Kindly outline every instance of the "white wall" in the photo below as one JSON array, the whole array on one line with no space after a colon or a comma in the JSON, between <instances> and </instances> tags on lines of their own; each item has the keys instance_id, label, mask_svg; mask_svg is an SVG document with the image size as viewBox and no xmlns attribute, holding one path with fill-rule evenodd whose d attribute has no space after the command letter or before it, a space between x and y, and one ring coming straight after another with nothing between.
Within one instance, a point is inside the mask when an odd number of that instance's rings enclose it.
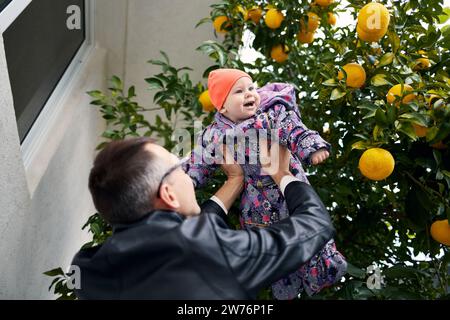
<instances>
[{"instance_id":1,"label":"white wall","mask_svg":"<svg viewBox=\"0 0 450 320\"><path fill-rule=\"evenodd\" d=\"M0 299L46 299L54 297L47 291L51 279L41 274L55 267L68 267L74 254L90 238L81 228L91 214L95 212L87 187L88 174L93 160L100 133L104 130L104 124L96 109L89 105L90 100L85 91L106 88L106 80L115 74L125 79L127 83L137 85L138 96L144 105L151 106L152 93L147 91L144 79L160 71L146 64L146 60L159 58L159 50L167 51L175 66L189 66L198 71L192 74L194 81L200 80L202 71L210 64L210 60L195 50L203 41L212 38L212 27L208 24L194 30L196 22L209 14L211 0L170 1L128 0L95 0L95 32L97 45L85 62L76 82L62 104L62 111L51 127L29 168L24 169L3 45L3 40L0 35L0 258Z\"/></svg>"},{"instance_id":2,"label":"white wall","mask_svg":"<svg viewBox=\"0 0 450 320\"><path fill-rule=\"evenodd\" d=\"M126 51L126 71L125 78L128 85L135 84L138 100L143 106L154 107L152 101L155 91L149 91L144 79L161 72L161 68L145 62L151 59L162 60L161 50L167 53L173 66L178 67L188 66L195 70L190 74L194 84L201 80L203 71L212 64L212 60L200 52L195 50L205 41L214 38L212 23L204 24L194 29L195 25L203 18L208 17L211 9L209 5L219 1L209 0L158 0L154 1L142 0L133 0L129 2L128 27L128 35ZM206 79L202 81L206 86Z\"/></svg>"},{"instance_id":3,"label":"white wall","mask_svg":"<svg viewBox=\"0 0 450 320\"><path fill-rule=\"evenodd\" d=\"M1 39L0 56L0 111L2 115L0 154L1 159L0 164L0 226L1 230L0 235L0 299L35 299L52 297L47 290L50 278L43 276L42 272L60 266L69 265L74 253L80 245L89 239L86 233L81 231L81 227L94 211L86 186L90 166L92 162L97 139L103 127L96 110L89 106L89 97L84 93L93 87L104 88L105 50L95 49L90 56L72 92L62 106L62 112L50 132L32 165L44 171L32 195L28 190L27 175L22 160L6 66L3 47L3 39ZM39 161L47 158L38 156L52 154L48 162Z\"/></svg>"}]
</instances>

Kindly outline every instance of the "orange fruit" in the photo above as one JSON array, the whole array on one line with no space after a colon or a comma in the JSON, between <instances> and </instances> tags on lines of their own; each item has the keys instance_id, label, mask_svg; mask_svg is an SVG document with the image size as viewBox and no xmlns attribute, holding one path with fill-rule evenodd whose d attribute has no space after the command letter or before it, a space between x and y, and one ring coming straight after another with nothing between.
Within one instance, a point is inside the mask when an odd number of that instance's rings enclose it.
<instances>
[{"instance_id":1,"label":"orange fruit","mask_svg":"<svg viewBox=\"0 0 450 320\"><path fill-rule=\"evenodd\" d=\"M420 70L428 69L430 66L431 65L429 59L427 58L418 58L414 67L413 70L417 71Z\"/></svg>"},{"instance_id":2,"label":"orange fruit","mask_svg":"<svg viewBox=\"0 0 450 320\"><path fill-rule=\"evenodd\" d=\"M427 133L428 129L427 127L415 124L413 124L413 127L415 132L418 138L419 137L425 137Z\"/></svg>"},{"instance_id":3,"label":"orange fruit","mask_svg":"<svg viewBox=\"0 0 450 320\"><path fill-rule=\"evenodd\" d=\"M240 5L239 5L234 9L234 13L236 13L234 14L241 13L245 21L247 21L249 19L248 15L248 11L243 7Z\"/></svg>"},{"instance_id":4,"label":"orange fruit","mask_svg":"<svg viewBox=\"0 0 450 320\"><path fill-rule=\"evenodd\" d=\"M206 90L202 92L199 97L199 101L202 106L203 110L207 112L210 112L215 110L214 106L211 101L208 90Z\"/></svg>"},{"instance_id":5,"label":"orange fruit","mask_svg":"<svg viewBox=\"0 0 450 320\"><path fill-rule=\"evenodd\" d=\"M335 25L337 21L337 19L335 15L331 12L328 12L327 17L328 15L328 23L332 25Z\"/></svg>"},{"instance_id":6,"label":"orange fruit","mask_svg":"<svg viewBox=\"0 0 450 320\"><path fill-rule=\"evenodd\" d=\"M213 22L213 25L217 33L225 33L228 31L224 29L231 26L231 25L232 24L228 23L224 25L224 23L228 21L229 23L229 20L227 16L219 16L215 18Z\"/></svg>"},{"instance_id":7,"label":"orange fruit","mask_svg":"<svg viewBox=\"0 0 450 320\"><path fill-rule=\"evenodd\" d=\"M333 3L333 0L316 0L315 3L322 7L326 7Z\"/></svg>"},{"instance_id":8,"label":"orange fruit","mask_svg":"<svg viewBox=\"0 0 450 320\"><path fill-rule=\"evenodd\" d=\"M448 148L448 146L441 141L440 141L436 143L431 145L432 148L439 150L444 150Z\"/></svg>"},{"instance_id":9,"label":"orange fruit","mask_svg":"<svg viewBox=\"0 0 450 320\"><path fill-rule=\"evenodd\" d=\"M387 96L387 101L392 104L397 98L397 96L405 96L401 99L402 103L406 104L412 101L417 97L415 93L407 94L405 93L412 92L413 88L409 85L405 84L403 85L403 89L402 91L402 86L401 84L397 84L392 87L388 92L386 98ZM397 101L395 106L399 106L399 101Z\"/></svg>"},{"instance_id":10,"label":"orange fruit","mask_svg":"<svg viewBox=\"0 0 450 320\"><path fill-rule=\"evenodd\" d=\"M380 148L372 148L365 151L360 158L359 163L359 169L363 176L367 177L368 179L376 181L383 180L390 176L393 171L395 166L395 162L393 157L390 152L384 149Z\"/></svg>"},{"instance_id":11,"label":"orange fruit","mask_svg":"<svg viewBox=\"0 0 450 320\"><path fill-rule=\"evenodd\" d=\"M370 34L375 33L379 33L382 31L386 34L390 21L390 16L389 12L385 6L379 3L372 2L367 4L359 11L358 16L358 22L357 24L360 29L366 33Z\"/></svg>"},{"instance_id":12,"label":"orange fruit","mask_svg":"<svg viewBox=\"0 0 450 320\"><path fill-rule=\"evenodd\" d=\"M319 25L320 19L318 15L312 12L308 12L307 14L308 18L307 26L305 28L305 21L303 20L300 21L300 30L305 33L308 32L313 32L317 29Z\"/></svg>"},{"instance_id":13,"label":"orange fruit","mask_svg":"<svg viewBox=\"0 0 450 320\"><path fill-rule=\"evenodd\" d=\"M289 48L285 45L279 44L272 47L271 52L271 58L275 60L276 62L281 63L285 62L288 58L288 54Z\"/></svg>"},{"instance_id":14,"label":"orange fruit","mask_svg":"<svg viewBox=\"0 0 450 320\"><path fill-rule=\"evenodd\" d=\"M313 42L314 40L314 32L304 32L300 31L297 35L297 37L298 41L305 44L309 44Z\"/></svg>"},{"instance_id":15,"label":"orange fruit","mask_svg":"<svg viewBox=\"0 0 450 320\"><path fill-rule=\"evenodd\" d=\"M283 20L284 20L284 16L281 12L276 9L272 8L273 9L269 9L266 13L265 20L266 25L270 28L272 29L276 29L280 27Z\"/></svg>"},{"instance_id":16,"label":"orange fruit","mask_svg":"<svg viewBox=\"0 0 450 320\"><path fill-rule=\"evenodd\" d=\"M256 6L249 9L247 15L248 13L248 18L251 19L254 23L258 24L262 16L262 10L260 7Z\"/></svg>"},{"instance_id":17,"label":"orange fruit","mask_svg":"<svg viewBox=\"0 0 450 320\"><path fill-rule=\"evenodd\" d=\"M385 34L387 31L388 30L384 31L382 30L378 32L376 32L368 33L364 31L357 25L357 33L360 40L367 42L376 42L380 40Z\"/></svg>"},{"instance_id":18,"label":"orange fruit","mask_svg":"<svg viewBox=\"0 0 450 320\"><path fill-rule=\"evenodd\" d=\"M450 226L447 219L443 220L434 221L432 225L431 224L430 232L433 239L438 242L447 246L450 246Z\"/></svg>"},{"instance_id":19,"label":"orange fruit","mask_svg":"<svg viewBox=\"0 0 450 320\"><path fill-rule=\"evenodd\" d=\"M435 94L431 94L428 98L428 100L427 98L429 108L432 108L434 104L436 101L437 100L441 99L441 97L440 96Z\"/></svg>"},{"instance_id":20,"label":"orange fruit","mask_svg":"<svg viewBox=\"0 0 450 320\"><path fill-rule=\"evenodd\" d=\"M366 80L366 73L363 67L360 65L356 63L347 63L343 68L347 75L346 84L348 87L355 88L359 88L363 86ZM341 70L338 74L338 79L340 80L344 79L344 74Z\"/></svg>"}]
</instances>

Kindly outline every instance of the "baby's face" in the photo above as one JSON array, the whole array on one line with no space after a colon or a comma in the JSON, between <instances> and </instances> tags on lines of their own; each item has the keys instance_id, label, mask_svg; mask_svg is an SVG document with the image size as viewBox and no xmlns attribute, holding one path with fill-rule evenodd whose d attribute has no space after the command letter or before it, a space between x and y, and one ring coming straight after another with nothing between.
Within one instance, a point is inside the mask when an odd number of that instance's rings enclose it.
<instances>
[{"instance_id":1,"label":"baby's face","mask_svg":"<svg viewBox=\"0 0 450 320\"><path fill-rule=\"evenodd\" d=\"M222 113L231 120L235 122L239 122L252 117L255 113L260 104L260 97L252 80L247 77L243 77L238 80L234 85L230 91L226 99L223 107L224 111Z\"/></svg>"}]
</instances>

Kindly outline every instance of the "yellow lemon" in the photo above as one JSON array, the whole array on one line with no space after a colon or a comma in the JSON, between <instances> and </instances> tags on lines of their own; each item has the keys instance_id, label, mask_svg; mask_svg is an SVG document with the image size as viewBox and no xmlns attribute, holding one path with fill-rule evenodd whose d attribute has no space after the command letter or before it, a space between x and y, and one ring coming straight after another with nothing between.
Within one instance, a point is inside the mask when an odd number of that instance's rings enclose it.
<instances>
[{"instance_id":1,"label":"yellow lemon","mask_svg":"<svg viewBox=\"0 0 450 320\"><path fill-rule=\"evenodd\" d=\"M286 61L288 58L288 51L289 49L285 44L283 48L283 44L279 44L272 47L271 52L271 58L278 62L278 63L282 63Z\"/></svg>"},{"instance_id":2,"label":"yellow lemon","mask_svg":"<svg viewBox=\"0 0 450 320\"><path fill-rule=\"evenodd\" d=\"M450 226L448 223L448 219L444 219L446 220L440 220L436 221L431 225L430 232L433 239L438 242L447 246L450 246Z\"/></svg>"},{"instance_id":3,"label":"yellow lemon","mask_svg":"<svg viewBox=\"0 0 450 320\"><path fill-rule=\"evenodd\" d=\"M405 84L403 85L403 89L402 91L402 86L401 84L397 84L392 87L388 92L386 98L387 96L387 101L392 104L397 98L397 96L401 97L404 96L402 99L402 103L406 104L412 101L417 97L415 93L407 94L405 93L412 92L413 88L409 85ZM399 101L397 101L395 106L399 106Z\"/></svg>"},{"instance_id":4,"label":"yellow lemon","mask_svg":"<svg viewBox=\"0 0 450 320\"><path fill-rule=\"evenodd\" d=\"M301 31L297 34L297 38L299 42L306 44L312 43L314 40L314 33L312 32L303 32Z\"/></svg>"},{"instance_id":5,"label":"yellow lemon","mask_svg":"<svg viewBox=\"0 0 450 320\"><path fill-rule=\"evenodd\" d=\"M379 3L371 2L366 5L359 11L358 16L358 27L366 33L379 33L383 30L383 35L387 31L390 21L390 17L389 12L385 6Z\"/></svg>"},{"instance_id":6,"label":"yellow lemon","mask_svg":"<svg viewBox=\"0 0 450 320\"><path fill-rule=\"evenodd\" d=\"M347 63L343 68L347 75L346 84L348 87L355 88L359 88L363 86L366 80L366 73L364 68L360 65L356 63ZM344 78L344 73L340 70L338 74L338 79L341 80Z\"/></svg>"},{"instance_id":7,"label":"yellow lemon","mask_svg":"<svg viewBox=\"0 0 450 320\"><path fill-rule=\"evenodd\" d=\"M229 20L227 16L219 16L215 18L213 22L213 25L217 33L225 33L228 31L224 29L232 25L230 23L224 24L224 23L228 21L229 23Z\"/></svg>"},{"instance_id":8,"label":"yellow lemon","mask_svg":"<svg viewBox=\"0 0 450 320\"><path fill-rule=\"evenodd\" d=\"M368 179L377 181L385 179L391 175L394 169L395 165L395 161L390 152L384 149L380 148L372 148L365 151L360 158L359 163L359 169L363 176L367 177Z\"/></svg>"},{"instance_id":9,"label":"yellow lemon","mask_svg":"<svg viewBox=\"0 0 450 320\"><path fill-rule=\"evenodd\" d=\"M211 101L208 90L206 90L202 92L199 97L199 101L201 104L204 111L209 112L214 111L215 108L214 107Z\"/></svg>"},{"instance_id":10,"label":"yellow lemon","mask_svg":"<svg viewBox=\"0 0 450 320\"><path fill-rule=\"evenodd\" d=\"M282 13L276 9L270 9L266 12L265 21L266 25L270 28L272 29L276 29L280 27L281 24L284 19L284 17Z\"/></svg>"},{"instance_id":11,"label":"yellow lemon","mask_svg":"<svg viewBox=\"0 0 450 320\"><path fill-rule=\"evenodd\" d=\"M331 12L328 12L327 17L328 15L328 23L331 25L335 25L337 21L337 19L335 15Z\"/></svg>"}]
</instances>

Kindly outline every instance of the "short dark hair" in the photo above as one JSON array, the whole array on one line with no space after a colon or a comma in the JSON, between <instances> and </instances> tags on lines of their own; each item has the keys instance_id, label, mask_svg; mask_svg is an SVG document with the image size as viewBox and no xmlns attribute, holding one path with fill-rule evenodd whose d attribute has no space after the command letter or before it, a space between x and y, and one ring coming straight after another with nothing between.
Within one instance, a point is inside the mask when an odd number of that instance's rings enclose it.
<instances>
[{"instance_id":1,"label":"short dark hair","mask_svg":"<svg viewBox=\"0 0 450 320\"><path fill-rule=\"evenodd\" d=\"M153 201L157 194L160 179L163 171L162 167L162 161L158 161L158 157L156 155L145 148L146 145L155 141L149 138L142 137L110 142L106 146L97 156L95 160L89 176L89 187L95 207L104 220L111 224L126 224L134 222L142 218L148 213L154 209L153 205Z\"/></svg>"}]
</instances>

